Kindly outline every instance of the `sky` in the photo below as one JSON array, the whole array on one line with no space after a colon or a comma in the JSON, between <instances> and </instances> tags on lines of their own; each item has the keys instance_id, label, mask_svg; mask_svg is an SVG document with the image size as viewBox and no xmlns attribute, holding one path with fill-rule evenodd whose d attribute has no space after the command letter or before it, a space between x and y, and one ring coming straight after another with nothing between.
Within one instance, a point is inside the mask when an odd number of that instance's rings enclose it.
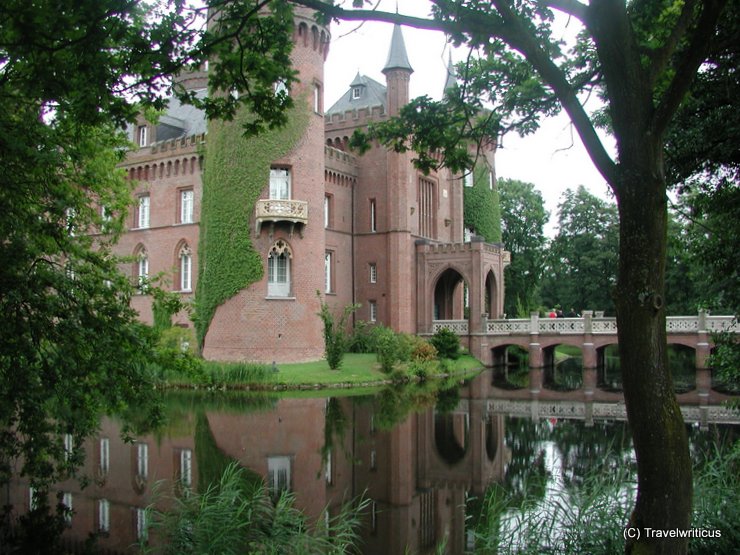
<instances>
[{"instance_id":1,"label":"sky","mask_svg":"<svg viewBox=\"0 0 740 555\"><path fill-rule=\"evenodd\" d=\"M498 178L516 179L534 184L542 194L551 218L545 234L554 235L556 227L557 206L561 196L568 188L574 189L583 184L592 194L604 199L609 198L606 182L594 167L566 115L544 120L539 132L521 139L516 133L505 136L496 155L496 170ZM386 62L392 29L391 24L371 22L339 22L331 25L332 40L325 69L325 106L330 108L348 88L358 71L385 85L385 78L381 71ZM453 51L442 33L403 27L403 33L410 63L414 70L410 83L411 98L425 94L437 99L441 97L446 77L447 61L451 51L453 62L462 61L467 54L466 50ZM430 4L425 0L403 0L398 2L400 14L428 16ZM396 2L392 0L380 0L379 10L396 11ZM564 28L563 34L573 30Z\"/></svg>"}]
</instances>

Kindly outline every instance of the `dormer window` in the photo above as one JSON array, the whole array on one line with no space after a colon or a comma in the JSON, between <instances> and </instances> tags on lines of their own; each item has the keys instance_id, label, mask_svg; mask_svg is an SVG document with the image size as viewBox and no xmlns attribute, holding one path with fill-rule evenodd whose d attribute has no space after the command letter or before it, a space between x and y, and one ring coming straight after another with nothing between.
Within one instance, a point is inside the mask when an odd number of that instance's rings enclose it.
<instances>
[{"instance_id":1,"label":"dormer window","mask_svg":"<svg viewBox=\"0 0 740 555\"><path fill-rule=\"evenodd\" d=\"M145 124L138 127L138 146L143 147L148 145L148 128Z\"/></svg>"},{"instance_id":2,"label":"dormer window","mask_svg":"<svg viewBox=\"0 0 740 555\"><path fill-rule=\"evenodd\" d=\"M362 88L358 86L359 87L353 87L352 90L352 98L353 100L361 98L362 94Z\"/></svg>"}]
</instances>

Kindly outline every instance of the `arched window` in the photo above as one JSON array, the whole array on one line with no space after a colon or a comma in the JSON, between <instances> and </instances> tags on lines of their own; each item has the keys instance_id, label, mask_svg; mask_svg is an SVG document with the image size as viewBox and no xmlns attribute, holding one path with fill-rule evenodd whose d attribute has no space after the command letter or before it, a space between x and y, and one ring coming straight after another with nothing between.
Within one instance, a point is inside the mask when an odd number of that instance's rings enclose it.
<instances>
[{"instance_id":1,"label":"arched window","mask_svg":"<svg viewBox=\"0 0 740 555\"><path fill-rule=\"evenodd\" d=\"M192 254L188 244L183 244L179 251L179 266L180 288L181 291L192 291Z\"/></svg>"},{"instance_id":2,"label":"arched window","mask_svg":"<svg viewBox=\"0 0 740 555\"><path fill-rule=\"evenodd\" d=\"M149 263L147 251L143 245L141 245L136 249L135 260L135 274L136 282L142 292L145 290L149 276Z\"/></svg>"},{"instance_id":3,"label":"arched window","mask_svg":"<svg viewBox=\"0 0 740 555\"><path fill-rule=\"evenodd\" d=\"M277 240L268 253L268 297L286 297L290 296L291 290L290 262L292 254L288 245L282 240Z\"/></svg>"}]
</instances>

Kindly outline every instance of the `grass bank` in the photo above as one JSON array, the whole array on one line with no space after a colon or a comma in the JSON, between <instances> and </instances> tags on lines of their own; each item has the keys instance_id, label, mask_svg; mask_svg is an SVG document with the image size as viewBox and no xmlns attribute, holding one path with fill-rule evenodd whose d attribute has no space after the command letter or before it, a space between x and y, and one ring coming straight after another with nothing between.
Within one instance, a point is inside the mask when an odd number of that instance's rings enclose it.
<instances>
[{"instance_id":1,"label":"grass bank","mask_svg":"<svg viewBox=\"0 0 740 555\"><path fill-rule=\"evenodd\" d=\"M245 389L254 390L310 389L349 387L366 387L421 379L410 364L403 363L397 364L393 372L389 374L382 372L375 353L347 353L339 370L331 370L325 360L286 364L279 364L274 368L270 365L247 363L232 363L205 361L202 365L187 372L170 373L160 376L164 387L185 388ZM477 374L482 367L480 361L469 355L461 355L458 359L435 361L428 363L424 379L434 379L452 375L464 377Z\"/></svg>"}]
</instances>

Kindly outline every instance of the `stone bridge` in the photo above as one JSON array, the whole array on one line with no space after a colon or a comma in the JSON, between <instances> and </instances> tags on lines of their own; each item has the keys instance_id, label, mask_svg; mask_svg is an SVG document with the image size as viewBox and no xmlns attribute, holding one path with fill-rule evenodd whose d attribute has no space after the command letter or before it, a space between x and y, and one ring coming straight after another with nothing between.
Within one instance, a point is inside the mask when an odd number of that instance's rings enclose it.
<instances>
[{"instance_id":1,"label":"stone bridge","mask_svg":"<svg viewBox=\"0 0 740 555\"><path fill-rule=\"evenodd\" d=\"M508 346L518 346L528 352L530 368L542 368L552 366L556 346L569 345L581 349L584 369L602 368L606 347L618 345L616 318L603 317L603 313L584 311L583 316L576 318L543 318L533 312L529 319L489 319L487 314L482 315L479 332L470 332L469 320L433 320L432 333L445 327L458 334L471 353L489 367L505 364ZM669 345L682 345L696 350L696 369L706 369L709 355L713 346L712 334L721 331L740 332L734 316L713 316L701 310L696 316L673 316L666 319L667 340Z\"/></svg>"}]
</instances>

